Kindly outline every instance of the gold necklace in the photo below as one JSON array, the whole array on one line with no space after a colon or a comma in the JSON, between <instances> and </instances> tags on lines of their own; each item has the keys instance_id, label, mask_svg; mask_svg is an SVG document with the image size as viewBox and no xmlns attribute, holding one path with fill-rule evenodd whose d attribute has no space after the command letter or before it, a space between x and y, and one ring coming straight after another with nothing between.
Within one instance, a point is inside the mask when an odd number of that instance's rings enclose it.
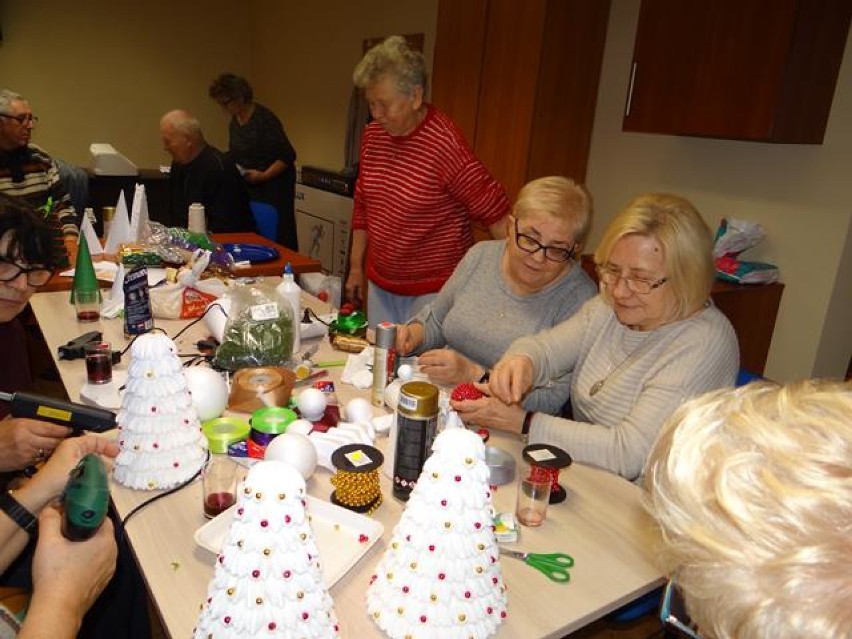
<instances>
[{"instance_id":1,"label":"gold necklace","mask_svg":"<svg viewBox=\"0 0 852 639\"><path fill-rule=\"evenodd\" d=\"M594 396L601 391L609 379L628 365L634 361L650 347L651 343L649 340L654 331L650 331L645 337L636 349L635 349L620 362L615 368L610 370L604 377L592 384L589 390L590 397Z\"/></svg>"}]
</instances>

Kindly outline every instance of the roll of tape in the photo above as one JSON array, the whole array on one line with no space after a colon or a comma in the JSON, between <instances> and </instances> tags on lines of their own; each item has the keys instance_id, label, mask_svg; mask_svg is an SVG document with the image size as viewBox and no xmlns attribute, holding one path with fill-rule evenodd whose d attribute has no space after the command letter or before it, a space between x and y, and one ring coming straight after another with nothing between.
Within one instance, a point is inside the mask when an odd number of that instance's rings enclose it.
<instances>
[{"instance_id":1,"label":"roll of tape","mask_svg":"<svg viewBox=\"0 0 852 639\"><path fill-rule=\"evenodd\" d=\"M251 412L263 406L271 407L288 405L295 375L290 371L282 368L270 367L258 367L239 370L232 379L232 386L229 401L229 407L233 410Z\"/></svg>"},{"instance_id":2,"label":"roll of tape","mask_svg":"<svg viewBox=\"0 0 852 639\"><path fill-rule=\"evenodd\" d=\"M202 430L208 441L209 448L212 453L219 453L223 454L228 452L228 446L234 443L248 439L252 427L244 420L233 417L221 417L216 419L208 420L202 424Z\"/></svg>"}]
</instances>

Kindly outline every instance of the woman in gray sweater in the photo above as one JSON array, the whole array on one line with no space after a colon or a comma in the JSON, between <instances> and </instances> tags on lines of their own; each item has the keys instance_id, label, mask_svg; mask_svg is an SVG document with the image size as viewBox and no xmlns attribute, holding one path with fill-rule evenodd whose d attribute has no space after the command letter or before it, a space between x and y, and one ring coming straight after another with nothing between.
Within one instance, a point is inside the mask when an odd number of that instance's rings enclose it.
<instances>
[{"instance_id":1,"label":"woman in gray sweater","mask_svg":"<svg viewBox=\"0 0 852 639\"><path fill-rule=\"evenodd\" d=\"M554 328L514 342L491 372L489 388L495 397L515 406L530 389L547 385L549 381L573 370L570 391L573 420L529 410L521 424L508 430L529 435L530 441L551 443L565 449L576 461L595 465L636 480L663 423L683 401L705 392L734 384L739 363L737 338L728 320L708 300L715 270L712 261L712 233L693 206L683 198L665 194L652 194L636 197L609 225L594 256L602 286L601 295L585 304L579 313Z\"/></svg>"},{"instance_id":2,"label":"woman in gray sweater","mask_svg":"<svg viewBox=\"0 0 852 639\"><path fill-rule=\"evenodd\" d=\"M515 339L553 326L572 316L596 291L595 285L574 260L587 233L591 210L590 196L582 187L565 177L546 177L532 181L522 188L508 218L507 239L479 242L470 249L432 303L407 324L397 327L397 350L402 353L417 352L420 369L436 383L448 385L485 380L489 369ZM524 403L524 409L557 413L567 399L569 375L529 394ZM494 399L480 403L480 411L493 404L496 420L509 426L513 421L523 421L524 410L517 406L508 407Z\"/></svg>"}]
</instances>

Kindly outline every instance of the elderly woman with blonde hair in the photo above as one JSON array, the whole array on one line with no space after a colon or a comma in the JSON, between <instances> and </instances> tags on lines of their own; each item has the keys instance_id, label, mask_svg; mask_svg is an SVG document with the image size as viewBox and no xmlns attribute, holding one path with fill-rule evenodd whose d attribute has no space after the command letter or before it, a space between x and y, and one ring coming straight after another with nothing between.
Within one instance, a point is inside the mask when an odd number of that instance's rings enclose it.
<instances>
[{"instance_id":1,"label":"elderly woman with blonde hair","mask_svg":"<svg viewBox=\"0 0 852 639\"><path fill-rule=\"evenodd\" d=\"M602 294L585 304L574 317L540 334L516 340L493 369L489 384L490 393L508 404L518 403L531 388L540 388L570 371L571 420L528 410L521 426L510 430L529 435L530 441L551 443L564 449L578 462L599 466L633 480L639 477L648 454L662 424L684 400L708 391L734 384L739 362L736 336L727 318L710 303L709 295L713 279L712 233L695 208L684 198L666 194L649 194L636 197L619 213L606 230L595 254Z\"/></svg>"},{"instance_id":2,"label":"elderly woman with blonde hair","mask_svg":"<svg viewBox=\"0 0 852 639\"><path fill-rule=\"evenodd\" d=\"M807 638L838 639L852 635L852 535L852 384L822 380L780 386L760 381L732 391L709 393L682 406L665 425L649 458L645 474L648 507L663 531L662 558L683 596L688 614L699 629L693 634L707 639L803 639Z\"/></svg>"},{"instance_id":3,"label":"elderly woman with blonde hair","mask_svg":"<svg viewBox=\"0 0 852 639\"><path fill-rule=\"evenodd\" d=\"M506 239L478 243L471 248L433 301L409 323L398 327L397 350L402 353L417 352L420 370L440 385L484 381L490 368L515 339L553 326L569 318L596 293L596 286L575 261L588 231L591 214L591 198L584 188L566 177L550 176L531 181L521 189L508 219ZM456 404L459 414L466 420L483 419L492 425L523 422L524 410L519 406L507 407L496 399ZM557 413L567 399L569 376L526 397L524 409Z\"/></svg>"},{"instance_id":4,"label":"elderly woman with blonde hair","mask_svg":"<svg viewBox=\"0 0 852 639\"><path fill-rule=\"evenodd\" d=\"M422 54L410 49L402 36L393 36L368 51L354 71L353 80L364 92L373 120L365 129L361 141L359 175L355 191L349 275L346 282L347 298L365 300L364 282L368 281L368 311L371 325L385 320L402 324L433 299L473 242L472 221L489 228L493 237L504 237L509 202L505 192L472 153L462 135L449 117L425 101L426 71Z\"/></svg>"}]
</instances>

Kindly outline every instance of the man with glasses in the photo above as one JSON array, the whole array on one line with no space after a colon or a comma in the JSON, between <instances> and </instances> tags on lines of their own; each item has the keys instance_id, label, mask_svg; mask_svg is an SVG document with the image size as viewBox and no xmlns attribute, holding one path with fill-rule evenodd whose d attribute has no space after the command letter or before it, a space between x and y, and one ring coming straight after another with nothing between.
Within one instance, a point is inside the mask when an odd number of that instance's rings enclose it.
<instances>
[{"instance_id":1,"label":"man with glasses","mask_svg":"<svg viewBox=\"0 0 852 639\"><path fill-rule=\"evenodd\" d=\"M14 92L4 89L0 93L0 193L21 199L33 208L42 210L52 229L57 265L63 267L71 263L76 255L77 239L79 235L78 220L69 196L62 184L57 166L54 160L41 149L31 143L32 132L38 121L26 99Z\"/></svg>"}]
</instances>

